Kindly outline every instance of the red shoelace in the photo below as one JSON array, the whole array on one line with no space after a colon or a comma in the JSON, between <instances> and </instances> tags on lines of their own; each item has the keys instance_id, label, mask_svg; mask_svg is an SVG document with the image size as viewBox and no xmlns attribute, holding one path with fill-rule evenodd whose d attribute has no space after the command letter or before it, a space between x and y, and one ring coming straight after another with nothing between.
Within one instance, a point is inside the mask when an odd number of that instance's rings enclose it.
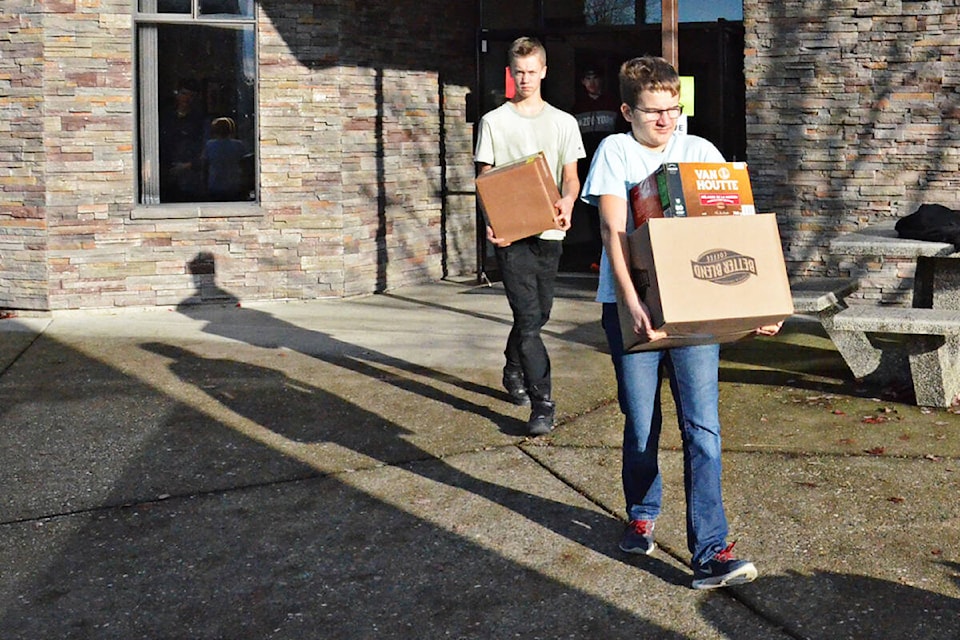
<instances>
[{"instance_id":1,"label":"red shoelace","mask_svg":"<svg viewBox=\"0 0 960 640\"><path fill-rule=\"evenodd\" d=\"M653 522L645 520L635 520L630 523L633 531L640 535L646 536L652 531L653 527Z\"/></svg>"},{"instance_id":2,"label":"red shoelace","mask_svg":"<svg viewBox=\"0 0 960 640\"><path fill-rule=\"evenodd\" d=\"M726 548L716 554L715 557L716 560L722 562L727 562L734 559L733 553L733 549L736 543L737 542L731 542Z\"/></svg>"}]
</instances>

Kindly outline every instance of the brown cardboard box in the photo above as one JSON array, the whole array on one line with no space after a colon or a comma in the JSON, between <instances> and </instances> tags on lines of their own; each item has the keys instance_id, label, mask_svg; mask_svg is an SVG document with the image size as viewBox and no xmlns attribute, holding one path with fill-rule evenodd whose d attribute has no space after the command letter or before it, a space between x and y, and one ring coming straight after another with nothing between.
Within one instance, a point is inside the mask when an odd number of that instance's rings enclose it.
<instances>
[{"instance_id":1,"label":"brown cardboard box","mask_svg":"<svg viewBox=\"0 0 960 640\"><path fill-rule=\"evenodd\" d=\"M667 348L686 345L730 342L753 334L757 327L782 321L794 312L775 214L759 214L746 216L713 216L695 219L677 218L652 219L629 236L631 268L635 284L649 310L654 327L667 331L668 339L651 342L633 332L631 315L620 301L620 317L625 349L632 351Z\"/></svg>"},{"instance_id":2,"label":"brown cardboard box","mask_svg":"<svg viewBox=\"0 0 960 640\"><path fill-rule=\"evenodd\" d=\"M496 237L512 241L535 235L550 229L557 229L554 204L561 197L554 178L542 152L511 163L496 167L478 176L476 180L477 194L488 223L492 228Z\"/></svg>"},{"instance_id":3,"label":"brown cardboard box","mask_svg":"<svg viewBox=\"0 0 960 640\"><path fill-rule=\"evenodd\" d=\"M689 163L665 163L654 173L631 189L630 198L636 229L651 218L675 217L693 217L711 215L751 215L756 213L746 162L721 163Z\"/></svg>"}]
</instances>

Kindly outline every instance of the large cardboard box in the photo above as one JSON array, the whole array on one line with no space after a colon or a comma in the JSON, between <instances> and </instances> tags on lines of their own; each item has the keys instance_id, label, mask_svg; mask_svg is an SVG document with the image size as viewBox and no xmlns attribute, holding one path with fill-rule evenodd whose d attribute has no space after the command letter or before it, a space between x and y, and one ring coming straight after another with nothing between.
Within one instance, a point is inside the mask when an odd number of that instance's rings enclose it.
<instances>
[{"instance_id":1,"label":"large cardboard box","mask_svg":"<svg viewBox=\"0 0 960 640\"><path fill-rule=\"evenodd\" d=\"M550 229L557 229L554 203L561 197L553 175L542 152L511 163L498 166L478 176L476 180L477 193L483 211L496 237L513 241L535 235Z\"/></svg>"},{"instance_id":2,"label":"large cardboard box","mask_svg":"<svg viewBox=\"0 0 960 640\"><path fill-rule=\"evenodd\" d=\"M686 345L729 342L752 335L757 327L782 321L794 312L775 214L758 214L746 216L713 216L694 219L682 218L654 218L629 235L631 270L635 286L649 310L654 327L667 331L668 338L651 342L633 332L632 318L620 300L620 320L625 349L631 351L667 348Z\"/></svg>"},{"instance_id":3,"label":"large cardboard box","mask_svg":"<svg viewBox=\"0 0 960 640\"><path fill-rule=\"evenodd\" d=\"M665 163L646 179L633 187L630 192L630 200L636 229L651 218L675 217L693 217L715 215L751 215L756 213L746 162L712 163L688 163Z\"/></svg>"}]
</instances>

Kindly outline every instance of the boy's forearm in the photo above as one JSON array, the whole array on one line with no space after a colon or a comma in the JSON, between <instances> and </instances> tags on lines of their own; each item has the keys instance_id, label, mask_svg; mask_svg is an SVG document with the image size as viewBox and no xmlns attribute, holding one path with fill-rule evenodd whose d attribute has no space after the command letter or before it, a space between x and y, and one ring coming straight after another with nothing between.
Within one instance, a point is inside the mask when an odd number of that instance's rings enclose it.
<instances>
[{"instance_id":1,"label":"boy's forearm","mask_svg":"<svg viewBox=\"0 0 960 640\"><path fill-rule=\"evenodd\" d=\"M633 308L639 304L640 300L630 275L629 258L629 253L626 232L619 232L610 235L609 242L605 242L605 246L613 274L616 287L623 301L629 308Z\"/></svg>"},{"instance_id":2,"label":"boy's forearm","mask_svg":"<svg viewBox=\"0 0 960 640\"><path fill-rule=\"evenodd\" d=\"M579 195L581 185L578 177L563 179L560 190L562 198L567 199L574 203Z\"/></svg>"},{"instance_id":3,"label":"boy's forearm","mask_svg":"<svg viewBox=\"0 0 960 640\"><path fill-rule=\"evenodd\" d=\"M613 201L605 197L600 202L599 212L601 221L601 239L607 254L616 287L622 299L629 306L634 306L640 302L630 277L629 260L629 252L627 242L626 225L620 223L625 217L626 203L621 201Z\"/></svg>"}]
</instances>

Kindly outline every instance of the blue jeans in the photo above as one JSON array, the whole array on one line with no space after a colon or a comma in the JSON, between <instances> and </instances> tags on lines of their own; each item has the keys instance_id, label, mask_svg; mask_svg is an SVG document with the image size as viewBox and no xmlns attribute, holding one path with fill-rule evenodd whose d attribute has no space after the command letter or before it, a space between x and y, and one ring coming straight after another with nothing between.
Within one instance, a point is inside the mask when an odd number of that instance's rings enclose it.
<instances>
[{"instance_id":1,"label":"blue jeans","mask_svg":"<svg viewBox=\"0 0 960 640\"><path fill-rule=\"evenodd\" d=\"M687 540L693 566L704 563L725 546L728 529L721 493L721 442L718 410L719 394L719 345L715 344L649 351L624 353L616 303L604 303L602 322L608 341L617 378L619 405L625 416L623 447L622 479L628 519L655 520L660 513L662 498L662 481L657 459L662 423L660 388L663 374L668 377L676 406L683 447Z\"/></svg>"},{"instance_id":2,"label":"blue jeans","mask_svg":"<svg viewBox=\"0 0 960 640\"><path fill-rule=\"evenodd\" d=\"M531 237L520 240L502 248L496 248L496 254L504 286L505 293L513 314L513 324L505 347L506 369L514 371L522 370L528 390L534 399L550 397L550 360L541 336L541 329L549 319L552 308L557 273L562 252L562 242Z\"/></svg>"}]
</instances>

